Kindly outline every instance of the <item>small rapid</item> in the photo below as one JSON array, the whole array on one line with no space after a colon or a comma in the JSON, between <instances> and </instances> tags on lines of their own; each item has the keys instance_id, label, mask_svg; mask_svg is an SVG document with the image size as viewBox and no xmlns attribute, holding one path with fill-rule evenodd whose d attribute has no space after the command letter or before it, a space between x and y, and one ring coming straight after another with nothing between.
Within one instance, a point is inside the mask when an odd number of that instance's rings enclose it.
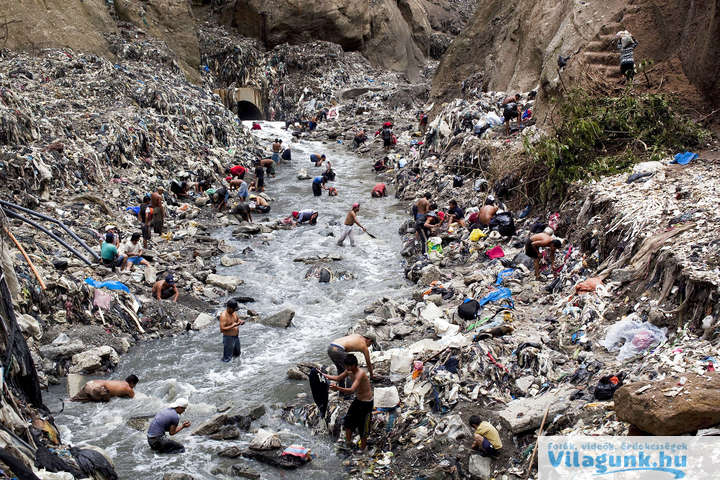
<instances>
[{"instance_id":1,"label":"small rapid","mask_svg":"<svg viewBox=\"0 0 720 480\"><path fill-rule=\"evenodd\" d=\"M116 399L107 404L65 403L65 411L55 418L66 441L77 444L87 442L105 448L113 457L120 479L161 479L167 472L185 472L203 480L218 478L212 471L238 462L262 474L263 479L339 479L341 463L328 436L311 436L306 428L283 423L274 405L294 399L303 391L312 402L307 382L288 380L285 371L299 362L315 361L329 364L325 352L329 341L344 334L357 318L363 316L363 307L379 297L398 297L407 291L399 253L401 247L397 232L407 213L393 197L370 199L370 191L377 181L371 159L359 157L340 144L295 140L277 123L266 123L256 134L267 150L275 137L292 147L292 160L280 163L276 178L266 180L266 192L275 199L268 215L253 214L254 221L286 217L291 211L311 208L320 211L317 225L275 231L272 240L232 238L232 226L214 232L215 236L226 240L239 251L251 246L241 265L230 267L217 266L217 273L241 276L245 282L235 294L253 297L257 302L244 305L266 317L288 307L296 312L292 328L276 329L248 322L239 329L243 355L229 364L221 363L222 341L217 326L179 336L140 343L123 356L112 378L122 378L134 372L140 379L134 400ZM214 453L230 445L246 446L253 433L232 441L217 441L183 432L175 438L185 445L186 453L179 455L157 455L147 445L145 432L135 430L125 423L133 416L153 415L179 395L189 397L190 406L182 418L193 422L192 429L216 413L219 406L230 404L235 408L264 403L268 413L252 425L280 431L284 444L299 443L311 448L318 457L309 465L294 472L278 471L246 459L221 459ZM320 175L326 166L314 167L309 160L310 153L326 153L338 177L333 184L339 191L338 197L313 197L310 180L297 181L297 173L304 168L311 175ZM325 283L304 276L310 266L292 259L333 253L344 257L330 265L331 269L353 273L355 278ZM336 246L345 214L353 202L361 202L359 221L378 238L374 239L355 229L356 248ZM52 387L45 403L56 406L65 395L64 386Z\"/></svg>"}]
</instances>

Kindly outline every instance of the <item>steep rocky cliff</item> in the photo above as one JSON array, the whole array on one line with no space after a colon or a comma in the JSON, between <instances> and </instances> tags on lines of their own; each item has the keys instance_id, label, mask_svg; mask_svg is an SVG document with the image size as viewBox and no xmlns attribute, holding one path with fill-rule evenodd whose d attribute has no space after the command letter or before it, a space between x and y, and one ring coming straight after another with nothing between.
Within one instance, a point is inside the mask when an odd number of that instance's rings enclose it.
<instances>
[{"instance_id":1,"label":"steep rocky cliff","mask_svg":"<svg viewBox=\"0 0 720 480\"><path fill-rule=\"evenodd\" d=\"M67 47L108 57L114 57L106 37L122 28L122 22L129 22L144 30L148 35L164 41L175 54L180 67L191 80L199 81L200 52L197 29L201 21L219 22L232 27L239 34L260 39L269 48L286 42L292 44L323 40L341 44L346 51L360 51L374 63L384 68L407 73L410 78L417 77L427 58L439 58L470 17L476 0L375 0L371 2L356 0L320 0L311 6L298 0L240 0L236 1L164 0L70 0L62 2L44 2L40 0L0 0L0 47L29 50L53 47Z\"/></svg>"},{"instance_id":2,"label":"steep rocky cliff","mask_svg":"<svg viewBox=\"0 0 720 480\"><path fill-rule=\"evenodd\" d=\"M375 0L371 2L359 0L319 0L309 7L307 3L297 0L240 0L236 2L229 2L219 10L222 22L231 26L240 34L261 39L269 48L286 42L295 43L323 40L341 44L345 50L360 51L376 64L389 69L406 72L410 78L416 77L426 58L438 58L445 50L455 34L459 33L474 7L474 1L422 0Z\"/></svg>"},{"instance_id":3,"label":"steep rocky cliff","mask_svg":"<svg viewBox=\"0 0 720 480\"><path fill-rule=\"evenodd\" d=\"M636 62L650 61L646 67L650 86L667 91L681 91L689 101L701 104L707 99L716 103L720 92L718 73L720 66L720 9L717 2L642 0L626 2L610 0L601 3L545 0L482 0L469 24L450 47L441 62L433 82L432 98L441 100L458 96L463 89L480 88L492 90L528 90L539 84L544 92L555 91L561 84L557 62L558 55L572 55L561 78L566 87L592 79L619 85L618 65L619 59L613 40L615 32L628 29L640 43L636 51Z\"/></svg>"}]
</instances>

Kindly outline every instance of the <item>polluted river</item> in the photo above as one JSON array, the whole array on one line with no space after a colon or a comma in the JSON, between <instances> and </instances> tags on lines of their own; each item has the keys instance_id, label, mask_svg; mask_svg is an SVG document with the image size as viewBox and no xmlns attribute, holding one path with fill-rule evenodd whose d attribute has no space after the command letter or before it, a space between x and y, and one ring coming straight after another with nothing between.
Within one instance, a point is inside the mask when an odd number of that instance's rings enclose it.
<instances>
[{"instance_id":1,"label":"polluted river","mask_svg":"<svg viewBox=\"0 0 720 480\"><path fill-rule=\"evenodd\" d=\"M276 231L269 242L259 238L233 239L231 226L213 233L241 251L249 247L241 265L230 267L217 266L217 273L241 276L245 282L234 294L252 297L257 301L244 306L267 316L289 307L297 313L289 329L276 329L249 322L240 327L241 357L227 364L221 362L222 342L217 326L175 337L139 343L123 356L112 378L122 378L134 372L140 379L134 400L113 399L109 404L66 403L64 412L55 417L65 439L75 444L86 442L105 448L114 460L120 479L161 479L167 472L184 472L203 479L219 478L212 471L238 462L268 478L339 478L344 457L337 453L328 435L312 436L307 428L287 424L280 419L278 405L305 394L312 402L308 382L286 379L286 371L300 362L330 363L325 353L329 342L341 335L363 314L363 307L378 298L401 296L407 288L401 264L398 228L408 214L393 196L371 200L370 191L378 180L372 169L372 160L355 155L342 144L295 140L277 123L264 123L257 136L262 145L269 145L275 137L292 146L292 160L279 163L276 178L266 178L266 192L275 199L269 215L254 214L254 221L283 218L295 210L311 208L320 212L317 225ZM309 447L318 457L307 466L294 472L280 471L243 458L232 460L217 457L216 452L231 445L243 447L251 440L253 429L263 426L281 433L283 444L296 443ZM146 433L126 425L131 417L153 415L177 397L188 397L190 406L180 420L190 420L194 426L173 438L186 445L186 453L178 455L155 455L146 444ZM268 410L240 440L220 441L190 435L194 428L228 405L238 408L262 404ZM316 167L308 161L310 153L326 153L336 173L337 197L313 197L310 180L297 180L298 171L305 168L310 176L321 175L326 166ZM350 272L355 278L324 283L304 276L311 265L292 261L298 257L338 254L343 260L332 262L332 270ZM336 245L347 209L356 201L361 203L358 220L378 238L373 239L355 227L356 248ZM59 406L65 387L52 388L47 404Z\"/></svg>"}]
</instances>

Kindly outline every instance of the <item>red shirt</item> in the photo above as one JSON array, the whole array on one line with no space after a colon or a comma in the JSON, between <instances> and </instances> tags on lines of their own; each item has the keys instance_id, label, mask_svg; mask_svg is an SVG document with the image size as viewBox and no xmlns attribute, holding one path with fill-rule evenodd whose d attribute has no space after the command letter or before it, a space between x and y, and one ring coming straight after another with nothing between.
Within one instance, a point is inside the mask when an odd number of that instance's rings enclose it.
<instances>
[{"instance_id":1,"label":"red shirt","mask_svg":"<svg viewBox=\"0 0 720 480\"><path fill-rule=\"evenodd\" d=\"M377 183L373 189L373 192L377 192L384 195L386 187L384 183L378 183L378 185Z\"/></svg>"},{"instance_id":2,"label":"red shirt","mask_svg":"<svg viewBox=\"0 0 720 480\"><path fill-rule=\"evenodd\" d=\"M243 175L246 171L246 168L242 166L238 165L231 167L230 170L231 175L235 176L239 176Z\"/></svg>"}]
</instances>

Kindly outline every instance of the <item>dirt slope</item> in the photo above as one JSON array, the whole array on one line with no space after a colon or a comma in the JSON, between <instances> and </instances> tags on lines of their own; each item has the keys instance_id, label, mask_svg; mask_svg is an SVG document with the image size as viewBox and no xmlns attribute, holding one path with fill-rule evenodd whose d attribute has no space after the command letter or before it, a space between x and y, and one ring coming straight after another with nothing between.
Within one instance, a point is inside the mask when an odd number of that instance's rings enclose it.
<instances>
[{"instance_id":1,"label":"dirt slope","mask_svg":"<svg viewBox=\"0 0 720 480\"><path fill-rule=\"evenodd\" d=\"M561 86L557 63L558 55L573 55L563 73L562 80L567 87L587 80L588 75L616 86L622 84L617 74L619 58L612 41L616 32L622 29L629 29L640 43L636 51L636 62L651 60L647 70L651 88L681 92L692 104L718 103L720 88L718 73L720 66L720 9L717 2L644 0L625 2L610 0L601 3L545 0L482 0L472 20L451 46L442 60L433 82L432 97L436 100L444 100L458 95L465 88L477 86L490 90L527 90L539 84L545 92L556 92Z\"/></svg>"}]
</instances>

